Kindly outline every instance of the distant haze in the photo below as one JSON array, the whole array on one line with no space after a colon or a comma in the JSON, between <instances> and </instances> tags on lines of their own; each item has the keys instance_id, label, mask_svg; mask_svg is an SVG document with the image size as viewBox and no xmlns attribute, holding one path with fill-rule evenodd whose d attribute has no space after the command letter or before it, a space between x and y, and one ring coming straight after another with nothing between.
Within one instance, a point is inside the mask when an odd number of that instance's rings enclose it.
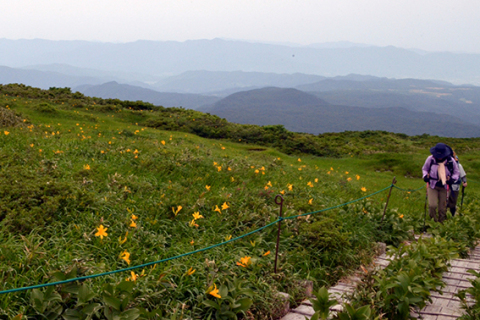
<instances>
[{"instance_id":1,"label":"distant haze","mask_svg":"<svg viewBox=\"0 0 480 320\"><path fill-rule=\"evenodd\" d=\"M2 1L0 8L0 38L17 39L83 40L113 42L128 42L141 39L163 41L168 40L183 41L187 40L220 38L306 45L320 43L344 41L380 46L391 45L404 48L415 48L423 50L480 53L480 43L477 39L480 32L480 0L413 0L391 1L367 0L360 1L350 0L205 0L201 1L185 0L144 0L140 1L126 0L85 0L81 1L65 0L37 1L33 0Z\"/></svg>"}]
</instances>

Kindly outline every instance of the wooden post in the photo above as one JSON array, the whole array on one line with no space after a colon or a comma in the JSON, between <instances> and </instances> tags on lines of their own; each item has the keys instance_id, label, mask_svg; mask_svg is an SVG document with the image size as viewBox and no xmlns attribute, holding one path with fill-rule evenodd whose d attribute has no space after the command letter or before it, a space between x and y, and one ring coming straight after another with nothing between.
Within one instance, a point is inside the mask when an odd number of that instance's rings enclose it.
<instances>
[{"instance_id":1,"label":"wooden post","mask_svg":"<svg viewBox=\"0 0 480 320\"><path fill-rule=\"evenodd\" d=\"M281 223L283 219L282 218L283 204L284 200L282 196L281 195L277 195L275 198L275 203L279 205L280 205L280 211L279 216L280 222L279 220L278 225L277 240L276 247L275 260L274 269L274 273L277 273L277 263L278 257L279 245L281 229Z\"/></svg>"},{"instance_id":2,"label":"wooden post","mask_svg":"<svg viewBox=\"0 0 480 320\"><path fill-rule=\"evenodd\" d=\"M387 197L386 203L384 209L383 215L382 218L381 222L382 224L386 213L387 208L391 194L392 190L394 186L397 181L396 182L396 177L394 177L392 181L392 184L390 188L389 193Z\"/></svg>"}]
</instances>

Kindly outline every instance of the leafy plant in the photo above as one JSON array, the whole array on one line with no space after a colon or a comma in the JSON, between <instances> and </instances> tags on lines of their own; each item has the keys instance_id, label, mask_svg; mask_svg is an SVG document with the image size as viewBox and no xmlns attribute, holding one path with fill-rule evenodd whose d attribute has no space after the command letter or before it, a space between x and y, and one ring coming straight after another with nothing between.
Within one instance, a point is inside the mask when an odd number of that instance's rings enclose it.
<instances>
[{"instance_id":1,"label":"leafy plant","mask_svg":"<svg viewBox=\"0 0 480 320\"><path fill-rule=\"evenodd\" d=\"M253 303L251 298L254 293L250 288L244 286L245 281L234 279L231 281L227 281L226 284L220 286L218 294L221 297L214 300L210 299L205 299L202 303L209 308L204 316L204 317L209 318L213 316L216 319L238 319L238 314L245 314L252 304Z\"/></svg>"},{"instance_id":2,"label":"leafy plant","mask_svg":"<svg viewBox=\"0 0 480 320\"><path fill-rule=\"evenodd\" d=\"M317 299L309 299L315 312L310 319L315 320L325 320L329 318L330 314L330 308L334 305L338 304L337 300L333 299L330 299L328 290L323 286L314 294Z\"/></svg>"}]
</instances>

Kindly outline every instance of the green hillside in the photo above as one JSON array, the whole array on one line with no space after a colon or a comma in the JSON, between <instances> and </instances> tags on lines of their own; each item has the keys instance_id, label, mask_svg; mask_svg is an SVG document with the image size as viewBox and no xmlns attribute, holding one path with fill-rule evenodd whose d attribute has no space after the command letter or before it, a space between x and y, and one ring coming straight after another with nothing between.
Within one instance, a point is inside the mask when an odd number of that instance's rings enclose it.
<instances>
[{"instance_id":1,"label":"green hillside","mask_svg":"<svg viewBox=\"0 0 480 320\"><path fill-rule=\"evenodd\" d=\"M277 292L289 292L292 306L306 298L298 288L299 281L312 280L315 288L328 286L358 267L370 263L378 241L396 246L423 228L425 194L420 170L431 146L440 141L438 137L406 135L375 131L314 135L289 132L280 126L237 125L215 116L191 110L157 107L147 103L85 97L66 88L37 89L21 85L0 85L0 285L0 292L128 268L122 272L46 287L0 294L0 318L103 319L274 319L280 315ZM442 227L427 221L427 227L460 244L470 245L479 236L478 197L480 139L442 139L458 151L470 181L463 207L464 216L451 219ZM279 208L274 199L279 193L284 198L282 227L280 241L277 274L274 270ZM393 189L386 215L382 218L388 190L395 175L398 188Z\"/></svg>"}]
</instances>

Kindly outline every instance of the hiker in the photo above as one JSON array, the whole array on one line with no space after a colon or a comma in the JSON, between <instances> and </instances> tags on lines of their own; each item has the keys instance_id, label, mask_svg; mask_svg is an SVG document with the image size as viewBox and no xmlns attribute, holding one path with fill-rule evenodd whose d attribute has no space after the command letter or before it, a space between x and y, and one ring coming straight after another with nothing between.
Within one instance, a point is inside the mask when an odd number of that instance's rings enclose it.
<instances>
[{"instance_id":1,"label":"hiker","mask_svg":"<svg viewBox=\"0 0 480 320\"><path fill-rule=\"evenodd\" d=\"M447 190L451 184L459 178L459 170L456 161L453 159L451 150L445 143L436 143L438 144L430 149L431 156L428 156L423 167L422 166L423 178L427 185L427 192L429 208L429 215L436 222L444 223L443 222L446 218Z\"/></svg>"},{"instance_id":2,"label":"hiker","mask_svg":"<svg viewBox=\"0 0 480 320\"><path fill-rule=\"evenodd\" d=\"M460 184L462 184L464 188L467 187L467 181L466 174L464 170L462 165L459 162L459 161L458 157L454 151L453 152L453 157L455 160L459 168L459 179L456 180L451 186L451 191L448 197L447 206L451 212L452 216L455 216L456 210L456 206L458 198L460 188Z\"/></svg>"}]
</instances>

